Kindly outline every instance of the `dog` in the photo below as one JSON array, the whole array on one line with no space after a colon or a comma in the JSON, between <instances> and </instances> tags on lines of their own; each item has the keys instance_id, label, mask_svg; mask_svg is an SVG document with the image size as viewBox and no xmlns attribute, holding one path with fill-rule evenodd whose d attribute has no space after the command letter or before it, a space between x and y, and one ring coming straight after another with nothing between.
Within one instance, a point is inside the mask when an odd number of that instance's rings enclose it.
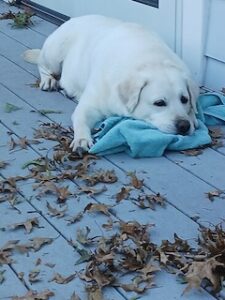
<instances>
[{"instance_id":1,"label":"dog","mask_svg":"<svg viewBox=\"0 0 225 300\"><path fill-rule=\"evenodd\" d=\"M71 117L74 131L74 138L71 144L72 150L82 149L86 151L93 145L91 134L91 130L97 122L113 115L130 117L148 122L163 132L184 135L191 135L198 126L196 115L196 101L199 91L198 87L192 78L189 70L182 61L160 38L156 33L147 30L140 25L97 15L88 15L71 19L60 26L47 38L41 50L37 49L27 50L24 54L24 60L38 65L40 76L40 88L45 91L63 89L66 95L71 98L75 97L80 100Z\"/></svg>"}]
</instances>

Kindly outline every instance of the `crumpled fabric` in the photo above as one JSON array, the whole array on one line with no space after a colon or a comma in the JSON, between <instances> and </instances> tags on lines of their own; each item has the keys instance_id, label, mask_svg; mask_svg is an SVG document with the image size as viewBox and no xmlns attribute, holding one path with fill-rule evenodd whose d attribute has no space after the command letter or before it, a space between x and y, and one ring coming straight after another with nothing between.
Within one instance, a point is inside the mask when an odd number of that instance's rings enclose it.
<instances>
[{"instance_id":1,"label":"crumpled fabric","mask_svg":"<svg viewBox=\"0 0 225 300\"><path fill-rule=\"evenodd\" d=\"M211 143L211 139L209 135L207 125L218 125L225 124L225 98L222 94L216 93L207 93L199 96L197 103L197 109L198 111L197 118L199 122L199 126L192 135L187 136L165 133L164 133L145 121L124 117L113 116L108 118L97 126L98 132L93 135L94 140L96 141L89 152L98 155L106 155L124 152L135 158L148 157L158 157L163 155L166 150L178 151L196 148Z\"/></svg>"}]
</instances>

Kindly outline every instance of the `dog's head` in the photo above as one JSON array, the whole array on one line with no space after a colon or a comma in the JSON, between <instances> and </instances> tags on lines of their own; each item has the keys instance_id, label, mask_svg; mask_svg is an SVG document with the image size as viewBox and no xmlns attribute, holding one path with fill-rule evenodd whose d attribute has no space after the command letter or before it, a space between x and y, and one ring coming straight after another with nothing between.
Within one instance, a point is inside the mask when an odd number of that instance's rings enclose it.
<instances>
[{"instance_id":1,"label":"dog's head","mask_svg":"<svg viewBox=\"0 0 225 300\"><path fill-rule=\"evenodd\" d=\"M130 116L149 122L163 132L177 134L187 135L192 134L194 130L198 125L196 117L196 101L199 92L197 86L187 73L175 68L169 68L161 70L157 69L149 74L137 74L137 76L133 76L124 82L119 87L119 95L126 107Z\"/></svg>"}]
</instances>

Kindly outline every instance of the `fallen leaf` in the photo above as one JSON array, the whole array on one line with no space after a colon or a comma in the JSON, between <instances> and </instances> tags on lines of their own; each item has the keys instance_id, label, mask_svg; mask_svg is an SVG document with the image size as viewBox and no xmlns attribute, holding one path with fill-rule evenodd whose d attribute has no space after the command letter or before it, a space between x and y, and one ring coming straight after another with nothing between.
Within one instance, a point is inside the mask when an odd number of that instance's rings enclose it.
<instances>
[{"instance_id":1,"label":"fallen leaf","mask_svg":"<svg viewBox=\"0 0 225 300\"><path fill-rule=\"evenodd\" d=\"M90 229L87 225L85 228L85 231L84 229L82 230L83 229L78 229L77 232L76 240L83 245L89 245L93 242L93 238L88 238L88 236L91 230Z\"/></svg>"},{"instance_id":2,"label":"fallen leaf","mask_svg":"<svg viewBox=\"0 0 225 300\"><path fill-rule=\"evenodd\" d=\"M135 198L133 199L133 203L139 207L143 209L145 209L149 208L153 210L155 210L155 206L158 205L165 207L166 203L165 201L166 199L158 193L157 194L153 194L147 195L148 194L139 195L137 199Z\"/></svg>"},{"instance_id":3,"label":"fallen leaf","mask_svg":"<svg viewBox=\"0 0 225 300\"><path fill-rule=\"evenodd\" d=\"M29 86L33 88L39 88L40 84L40 79L37 79L34 83L26 84Z\"/></svg>"},{"instance_id":4,"label":"fallen leaf","mask_svg":"<svg viewBox=\"0 0 225 300\"><path fill-rule=\"evenodd\" d=\"M107 223L102 224L102 227L107 230L112 230L113 226L113 221L110 217L107 221Z\"/></svg>"},{"instance_id":5,"label":"fallen leaf","mask_svg":"<svg viewBox=\"0 0 225 300\"><path fill-rule=\"evenodd\" d=\"M91 261L87 263L86 268L84 273L80 273L79 276L79 278L88 282L96 281L95 282L97 286L97 287L101 289L103 287L108 286L115 281L115 278L112 273L108 270L101 270L98 265L96 265L94 261Z\"/></svg>"},{"instance_id":6,"label":"fallen leaf","mask_svg":"<svg viewBox=\"0 0 225 300\"><path fill-rule=\"evenodd\" d=\"M75 273L66 277L65 277L58 273L56 273L52 276L54 277L48 282L52 282L53 281L59 284L67 284L73 280L76 276L77 274Z\"/></svg>"},{"instance_id":7,"label":"fallen leaf","mask_svg":"<svg viewBox=\"0 0 225 300\"><path fill-rule=\"evenodd\" d=\"M43 264L46 266L50 268L54 268L56 264L47 262L48 263Z\"/></svg>"},{"instance_id":8,"label":"fallen leaf","mask_svg":"<svg viewBox=\"0 0 225 300\"><path fill-rule=\"evenodd\" d=\"M10 164L8 162L2 161L0 159L0 169L4 169Z\"/></svg>"},{"instance_id":9,"label":"fallen leaf","mask_svg":"<svg viewBox=\"0 0 225 300\"><path fill-rule=\"evenodd\" d=\"M83 212L80 212L75 215L71 217L66 220L68 222L68 226L70 224L73 224L80 221L83 217Z\"/></svg>"},{"instance_id":10,"label":"fallen leaf","mask_svg":"<svg viewBox=\"0 0 225 300\"><path fill-rule=\"evenodd\" d=\"M86 287L88 294L88 300L103 300L102 290L99 288L95 286L90 286Z\"/></svg>"},{"instance_id":11,"label":"fallen leaf","mask_svg":"<svg viewBox=\"0 0 225 300\"><path fill-rule=\"evenodd\" d=\"M78 194L85 193L92 196L95 195L99 194L106 191L108 189L104 186L98 189L96 188L92 188L88 186L81 186L83 187L79 187L79 191Z\"/></svg>"},{"instance_id":12,"label":"fallen leaf","mask_svg":"<svg viewBox=\"0 0 225 300\"><path fill-rule=\"evenodd\" d=\"M37 266L41 264L42 262L41 258L38 258L35 263L35 266Z\"/></svg>"},{"instance_id":13,"label":"fallen leaf","mask_svg":"<svg viewBox=\"0 0 225 300\"><path fill-rule=\"evenodd\" d=\"M4 112L7 113L11 113L15 111L21 110L23 108L14 105L14 104L9 103L7 102L4 107ZM1 16L0 18L1 20Z\"/></svg>"},{"instance_id":14,"label":"fallen leaf","mask_svg":"<svg viewBox=\"0 0 225 300\"><path fill-rule=\"evenodd\" d=\"M5 280L4 274L6 270L0 270L0 286Z\"/></svg>"},{"instance_id":15,"label":"fallen leaf","mask_svg":"<svg viewBox=\"0 0 225 300\"><path fill-rule=\"evenodd\" d=\"M51 297L55 295L54 292L53 292L49 290L44 290L43 292L29 291L23 296L19 297L20 296L15 296L10 300L47 300Z\"/></svg>"},{"instance_id":16,"label":"fallen leaf","mask_svg":"<svg viewBox=\"0 0 225 300\"><path fill-rule=\"evenodd\" d=\"M221 194L223 194L223 191L215 190L216 191L211 191L206 193L207 196L209 200L214 201L215 199L213 198L218 197L220 197Z\"/></svg>"},{"instance_id":17,"label":"fallen leaf","mask_svg":"<svg viewBox=\"0 0 225 300\"><path fill-rule=\"evenodd\" d=\"M127 199L129 197L131 189L130 187L122 187L120 191L116 194L116 202L118 203L125 199Z\"/></svg>"},{"instance_id":18,"label":"fallen leaf","mask_svg":"<svg viewBox=\"0 0 225 300\"><path fill-rule=\"evenodd\" d=\"M10 251L1 251L0 249L0 265L9 264L10 264L14 261L11 259L12 252Z\"/></svg>"},{"instance_id":19,"label":"fallen leaf","mask_svg":"<svg viewBox=\"0 0 225 300\"><path fill-rule=\"evenodd\" d=\"M13 13L10 9L9 11L4 13L0 14L0 20L14 19L13 18L15 17L15 13Z\"/></svg>"},{"instance_id":20,"label":"fallen leaf","mask_svg":"<svg viewBox=\"0 0 225 300\"><path fill-rule=\"evenodd\" d=\"M31 284L36 282L40 281L40 278L38 277L40 273L40 270L35 269L35 270L30 271L28 277L28 279Z\"/></svg>"},{"instance_id":21,"label":"fallen leaf","mask_svg":"<svg viewBox=\"0 0 225 300\"><path fill-rule=\"evenodd\" d=\"M188 271L185 275L185 279L187 280L188 284L186 288L184 289L183 294L189 291L190 289L195 288L200 288L203 279L207 279L211 282L214 292L218 292L220 290L221 286L221 279L219 275L215 273L216 268L222 266L224 267L224 264L217 261L215 257L212 257L203 262L192 262L188 269Z\"/></svg>"},{"instance_id":22,"label":"fallen leaf","mask_svg":"<svg viewBox=\"0 0 225 300\"><path fill-rule=\"evenodd\" d=\"M39 196L41 196L45 194L53 194L57 196L57 200L59 203L63 203L73 194L69 191L69 187L67 186L63 187L59 187L53 182L49 181L45 181L38 185L33 187L34 190L40 187L41 187L41 192L40 190Z\"/></svg>"},{"instance_id":23,"label":"fallen leaf","mask_svg":"<svg viewBox=\"0 0 225 300\"><path fill-rule=\"evenodd\" d=\"M92 256L92 254L88 251L85 249L76 248L77 252L79 253L80 257L75 263L75 265L78 265L84 262L86 262L90 260Z\"/></svg>"},{"instance_id":24,"label":"fallen leaf","mask_svg":"<svg viewBox=\"0 0 225 300\"><path fill-rule=\"evenodd\" d=\"M77 295L76 294L74 291L70 298L70 300L81 300L81 298Z\"/></svg>"},{"instance_id":25,"label":"fallen leaf","mask_svg":"<svg viewBox=\"0 0 225 300\"><path fill-rule=\"evenodd\" d=\"M23 222L21 222L9 225L8 228L12 229L13 230L17 229L21 227L24 227L26 231L28 234L33 230L33 226L39 226L39 223L38 218L34 217L36 218L29 219Z\"/></svg>"},{"instance_id":26,"label":"fallen leaf","mask_svg":"<svg viewBox=\"0 0 225 300\"><path fill-rule=\"evenodd\" d=\"M118 177L116 175L114 170L101 170L97 171L93 174L92 175L84 174L81 177L82 179L86 181L89 186L92 186L98 183L115 183L118 179Z\"/></svg>"},{"instance_id":27,"label":"fallen leaf","mask_svg":"<svg viewBox=\"0 0 225 300\"><path fill-rule=\"evenodd\" d=\"M110 212L109 211L112 207L108 205L102 204L89 203L84 209L84 212L88 211L89 212L99 212L104 214L108 216L110 216Z\"/></svg>"},{"instance_id":28,"label":"fallen leaf","mask_svg":"<svg viewBox=\"0 0 225 300\"><path fill-rule=\"evenodd\" d=\"M52 114L62 114L62 111L57 110L45 109L41 109L37 110L31 110L31 112L38 113L45 115Z\"/></svg>"},{"instance_id":29,"label":"fallen leaf","mask_svg":"<svg viewBox=\"0 0 225 300\"><path fill-rule=\"evenodd\" d=\"M17 13L15 13L15 17L13 18L13 22L12 27L17 28L22 28L27 27L33 25L33 23L31 19L34 15L31 11L27 11L21 12L20 11Z\"/></svg>"},{"instance_id":30,"label":"fallen leaf","mask_svg":"<svg viewBox=\"0 0 225 300\"><path fill-rule=\"evenodd\" d=\"M43 245L50 244L52 243L54 239L53 238L41 237L37 237L29 240L31 241L30 246L31 247L36 251L40 250Z\"/></svg>"},{"instance_id":31,"label":"fallen leaf","mask_svg":"<svg viewBox=\"0 0 225 300\"><path fill-rule=\"evenodd\" d=\"M127 174L127 175L131 177L131 184L134 188L139 189L141 189L143 186L144 180L139 180L136 175L135 172L131 172Z\"/></svg>"},{"instance_id":32,"label":"fallen leaf","mask_svg":"<svg viewBox=\"0 0 225 300\"><path fill-rule=\"evenodd\" d=\"M197 156L203 153L203 150L201 149L188 149L190 150L185 150L181 151L181 153L186 155L189 156Z\"/></svg>"},{"instance_id":33,"label":"fallen leaf","mask_svg":"<svg viewBox=\"0 0 225 300\"><path fill-rule=\"evenodd\" d=\"M141 294L145 292L148 287L147 286L141 287L133 283L134 284L122 284L119 286L125 290L125 291L130 292L135 292L139 294Z\"/></svg>"},{"instance_id":34,"label":"fallen leaf","mask_svg":"<svg viewBox=\"0 0 225 300\"><path fill-rule=\"evenodd\" d=\"M59 210L54 207L53 207L48 203L50 202L47 202L47 206L48 212L49 215L55 217L60 218L64 217L67 210L67 207L62 210Z\"/></svg>"}]
</instances>

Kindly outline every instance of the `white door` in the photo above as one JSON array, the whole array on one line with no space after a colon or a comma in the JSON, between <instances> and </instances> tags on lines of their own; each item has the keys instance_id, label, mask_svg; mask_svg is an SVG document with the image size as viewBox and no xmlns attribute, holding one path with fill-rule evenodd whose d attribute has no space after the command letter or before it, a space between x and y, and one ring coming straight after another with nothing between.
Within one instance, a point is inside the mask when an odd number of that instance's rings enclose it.
<instances>
[{"instance_id":1,"label":"white door","mask_svg":"<svg viewBox=\"0 0 225 300\"><path fill-rule=\"evenodd\" d=\"M33 0L34 3L44 6L68 16L73 17L89 14L102 14L107 16L114 17L130 21L141 23L150 28L158 32L167 43L175 50L176 48L176 38L175 36L176 32L175 28L176 22L176 0L127 0L65 0ZM153 5L158 3L158 8L151 6L151 2Z\"/></svg>"}]
</instances>

